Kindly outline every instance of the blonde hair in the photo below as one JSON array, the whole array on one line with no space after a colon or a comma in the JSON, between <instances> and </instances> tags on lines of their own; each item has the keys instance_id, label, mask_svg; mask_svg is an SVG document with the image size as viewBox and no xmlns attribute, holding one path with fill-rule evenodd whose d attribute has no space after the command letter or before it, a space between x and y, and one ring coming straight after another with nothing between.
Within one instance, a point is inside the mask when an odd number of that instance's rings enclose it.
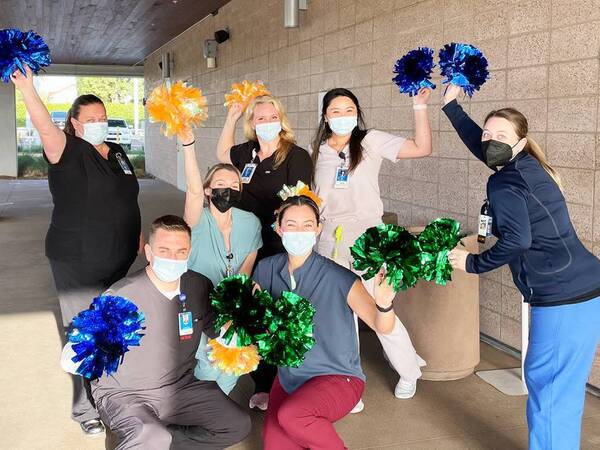
<instances>
[{"instance_id":1,"label":"blonde hair","mask_svg":"<svg viewBox=\"0 0 600 450\"><path fill-rule=\"evenodd\" d=\"M503 108L503 109L491 111L486 117L484 123L493 117L503 118L511 123L517 135L520 139L525 138L528 140L524 150L536 159L558 186L562 193L563 189L561 178L557 171L548 163L546 156L544 152L534 139L528 136L528 122L524 115L514 108Z\"/></svg>"},{"instance_id":2,"label":"blonde hair","mask_svg":"<svg viewBox=\"0 0 600 450\"><path fill-rule=\"evenodd\" d=\"M290 126L289 121L282 103L276 98L270 95L265 95L254 98L250 103L245 112L244 121L244 131L245 137L249 140L257 141L257 136L255 130L252 125L254 111L257 105L264 104L272 104L279 115L282 129L279 134L280 139L278 148L275 152L275 159L274 168L276 169L287 157L291 149L292 145L296 143L294 134Z\"/></svg>"},{"instance_id":3,"label":"blonde hair","mask_svg":"<svg viewBox=\"0 0 600 450\"><path fill-rule=\"evenodd\" d=\"M211 167L208 171L204 179L203 188L205 189L210 188L213 179L216 172L220 170L226 170L234 173L237 175L241 192L243 185L241 175L239 171L236 167L231 164L227 163L220 163Z\"/></svg>"}]
</instances>

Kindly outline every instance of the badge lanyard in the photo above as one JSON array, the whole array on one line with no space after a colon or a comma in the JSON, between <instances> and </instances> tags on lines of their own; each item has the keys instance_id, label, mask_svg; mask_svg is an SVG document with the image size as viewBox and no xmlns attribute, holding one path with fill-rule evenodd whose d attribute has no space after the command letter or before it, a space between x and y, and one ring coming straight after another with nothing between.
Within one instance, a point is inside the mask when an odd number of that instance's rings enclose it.
<instances>
[{"instance_id":1,"label":"badge lanyard","mask_svg":"<svg viewBox=\"0 0 600 450\"><path fill-rule=\"evenodd\" d=\"M246 184L250 183L253 176L258 165L256 161L257 155L256 149L252 149L252 158L250 163L245 164L241 174L242 183Z\"/></svg>"},{"instance_id":2,"label":"badge lanyard","mask_svg":"<svg viewBox=\"0 0 600 450\"><path fill-rule=\"evenodd\" d=\"M487 237L490 237L492 234L492 218L489 212L489 203L486 198L480 210L478 230L478 239L477 239L479 243L485 243Z\"/></svg>"},{"instance_id":3,"label":"badge lanyard","mask_svg":"<svg viewBox=\"0 0 600 450\"><path fill-rule=\"evenodd\" d=\"M349 187L349 163L348 159L346 155L343 151L339 151L338 155L342 161L336 169L334 184L334 188L339 189L344 189Z\"/></svg>"},{"instance_id":4,"label":"badge lanyard","mask_svg":"<svg viewBox=\"0 0 600 450\"><path fill-rule=\"evenodd\" d=\"M178 314L178 321L179 337L180 341L185 341L191 339L193 332L193 319L191 311L187 311L186 307L186 303L187 297L184 293L180 293L178 297L180 303L182 307L182 312Z\"/></svg>"},{"instance_id":5,"label":"badge lanyard","mask_svg":"<svg viewBox=\"0 0 600 450\"><path fill-rule=\"evenodd\" d=\"M127 163L123 157L124 156L120 153L116 153L116 158L121 168L126 175L132 175L132 173Z\"/></svg>"},{"instance_id":6,"label":"badge lanyard","mask_svg":"<svg viewBox=\"0 0 600 450\"><path fill-rule=\"evenodd\" d=\"M233 275L233 269L232 265L233 255L234 254L230 253L226 255L227 262L226 265L226 277Z\"/></svg>"}]
</instances>

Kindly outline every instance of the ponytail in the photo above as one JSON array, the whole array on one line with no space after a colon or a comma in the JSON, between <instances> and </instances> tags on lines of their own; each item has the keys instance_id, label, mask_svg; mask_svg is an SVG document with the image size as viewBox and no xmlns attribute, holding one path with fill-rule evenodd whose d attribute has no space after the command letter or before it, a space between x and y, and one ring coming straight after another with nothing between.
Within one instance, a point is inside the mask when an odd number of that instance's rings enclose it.
<instances>
[{"instance_id":1,"label":"ponytail","mask_svg":"<svg viewBox=\"0 0 600 450\"><path fill-rule=\"evenodd\" d=\"M546 155L536 141L529 137L527 137L527 144L524 150L536 159L544 169L556 183L561 191L563 193L563 187L561 178L558 172L547 162Z\"/></svg>"}]
</instances>

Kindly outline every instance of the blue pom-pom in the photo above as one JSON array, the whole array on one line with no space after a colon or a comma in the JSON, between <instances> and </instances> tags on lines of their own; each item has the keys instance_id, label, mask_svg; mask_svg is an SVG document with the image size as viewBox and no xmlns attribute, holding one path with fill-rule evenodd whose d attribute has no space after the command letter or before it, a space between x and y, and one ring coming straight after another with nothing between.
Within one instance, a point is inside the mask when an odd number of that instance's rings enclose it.
<instances>
[{"instance_id":1,"label":"blue pom-pom","mask_svg":"<svg viewBox=\"0 0 600 450\"><path fill-rule=\"evenodd\" d=\"M408 93L411 97L417 94L420 89L425 88L435 89L435 85L430 81L432 71L435 66L433 60L433 50L426 47L420 47L410 51L396 62L394 70L397 74L393 79L394 83L398 86L401 93Z\"/></svg>"},{"instance_id":2,"label":"blue pom-pom","mask_svg":"<svg viewBox=\"0 0 600 450\"><path fill-rule=\"evenodd\" d=\"M37 74L42 67L50 65L51 61L50 55L50 51L47 45L39 35L32 31L23 32L14 28L9 28L0 30L0 75L3 81L8 83L11 75L19 69L25 75L25 66L29 66L33 72Z\"/></svg>"},{"instance_id":3,"label":"blue pom-pom","mask_svg":"<svg viewBox=\"0 0 600 450\"><path fill-rule=\"evenodd\" d=\"M479 49L469 44L455 43L445 45L439 52L439 63L442 76L446 78L442 81L462 87L467 95L472 96L475 90L479 90L489 77L488 64L487 60Z\"/></svg>"},{"instance_id":4,"label":"blue pom-pom","mask_svg":"<svg viewBox=\"0 0 600 450\"><path fill-rule=\"evenodd\" d=\"M118 296L102 295L94 299L90 308L79 313L73 320L72 329L69 333L68 338L76 355L71 359L76 363L82 361L76 372L89 380L101 377L103 373L110 375L116 371L124 356L130 346L139 346L143 334L138 332L146 328L142 326L144 315L135 304L128 300Z\"/></svg>"}]
</instances>

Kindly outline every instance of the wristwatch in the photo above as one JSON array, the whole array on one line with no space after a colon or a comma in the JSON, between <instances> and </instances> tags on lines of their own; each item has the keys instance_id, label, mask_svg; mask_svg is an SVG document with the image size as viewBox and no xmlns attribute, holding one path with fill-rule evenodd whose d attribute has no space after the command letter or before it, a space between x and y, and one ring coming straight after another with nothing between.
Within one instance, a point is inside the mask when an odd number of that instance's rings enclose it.
<instances>
[{"instance_id":1,"label":"wristwatch","mask_svg":"<svg viewBox=\"0 0 600 450\"><path fill-rule=\"evenodd\" d=\"M376 306L377 310L383 313L389 312L389 311L393 310L393 302L386 308L384 308L380 306L376 303Z\"/></svg>"}]
</instances>

